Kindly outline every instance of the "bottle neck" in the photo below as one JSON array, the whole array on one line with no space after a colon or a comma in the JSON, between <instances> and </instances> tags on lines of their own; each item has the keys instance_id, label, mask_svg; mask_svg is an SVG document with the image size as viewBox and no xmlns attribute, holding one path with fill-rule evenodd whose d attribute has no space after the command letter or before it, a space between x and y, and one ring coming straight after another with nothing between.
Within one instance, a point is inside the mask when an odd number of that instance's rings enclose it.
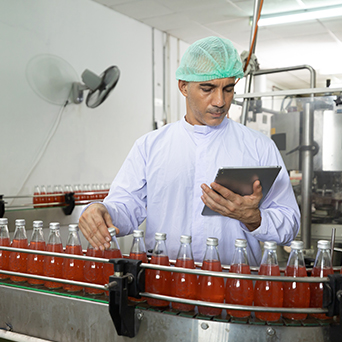
<instances>
[{"instance_id":1,"label":"bottle neck","mask_svg":"<svg viewBox=\"0 0 342 342\"><path fill-rule=\"evenodd\" d=\"M81 243L78 232L76 231L70 231L69 234L67 242L68 247L69 246L76 246L81 245Z\"/></svg>"},{"instance_id":2,"label":"bottle neck","mask_svg":"<svg viewBox=\"0 0 342 342\"><path fill-rule=\"evenodd\" d=\"M9 238L9 234L8 227L7 225L0 225L0 238Z\"/></svg>"},{"instance_id":3,"label":"bottle neck","mask_svg":"<svg viewBox=\"0 0 342 342\"><path fill-rule=\"evenodd\" d=\"M301 267L305 267L305 264L303 252L302 250L296 250L292 249L290 253L289 260L288 258L287 266L298 268Z\"/></svg>"},{"instance_id":4,"label":"bottle neck","mask_svg":"<svg viewBox=\"0 0 342 342\"><path fill-rule=\"evenodd\" d=\"M31 241L40 242L44 242L44 238L42 228L33 228L32 236L31 237Z\"/></svg>"},{"instance_id":5,"label":"bottle neck","mask_svg":"<svg viewBox=\"0 0 342 342\"><path fill-rule=\"evenodd\" d=\"M219 255L218 251L217 246L211 246L207 245L205 255L203 261L220 261Z\"/></svg>"},{"instance_id":6,"label":"bottle neck","mask_svg":"<svg viewBox=\"0 0 342 342\"><path fill-rule=\"evenodd\" d=\"M160 257L164 256L168 256L165 240L157 240L155 243L155 245L153 251L152 256L156 256Z\"/></svg>"},{"instance_id":7,"label":"bottle neck","mask_svg":"<svg viewBox=\"0 0 342 342\"><path fill-rule=\"evenodd\" d=\"M318 249L314 265L314 267L321 268L328 268L332 267L330 251L329 249Z\"/></svg>"},{"instance_id":8,"label":"bottle neck","mask_svg":"<svg viewBox=\"0 0 342 342\"><path fill-rule=\"evenodd\" d=\"M183 243L185 244L181 244L181 245L178 252L177 259L183 260L188 259L194 260L193 259L193 255L191 247L191 245L187 243Z\"/></svg>"},{"instance_id":9,"label":"bottle neck","mask_svg":"<svg viewBox=\"0 0 342 342\"><path fill-rule=\"evenodd\" d=\"M19 240L22 239L27 239L26 231L25 226L16 226L16 227L13 239Z\"/></svg>"},{"instance_id":10,"label":"bottle neck","mask_svg":"<svg viewBox=\"0 0 342 342\"><path fill-rule=\"evenodd\" d=\"M59 229L51 229L49 233L48 242L48 244L60 244L62 243L60 235L60 233Z\"/></svg>"},{"instance_id":11,"label":"bottle neck","mask_svg":"<svg viewBox=\"0 0 342 342\"><path fill-rule=\"evenodd\" d=\"M277 255L276 250L266 249L265 248L264 253L262 259L261 264L268 265L278 265L277 259Z\"/></svg>"},{"instance_id":12,"label":"bottle neck","mask_svg":"<svg viewBox=\"0 0 342 342\"><path fill-rule=\"evenodd\" d=\"M146 249L144 241L144 239L139 237L134 237L130 253L146 253Z\"/></svg>"},{"instance_id":13,"label":"bottle neck","mask_svg":"<svg viewBox=\"0 0 342 342\"><path fill-rule=\"evenodd\" d=\"M117 249L120 250L119 244L118 244L116 236L114 235L115 236L111 236L110 246L109 249L113 250Z\"/></svg>"},{"instance_id":14,"label":"bottle neck","mask_svg":"<svg viewBox=\"0 0 342 342\"><path fill-rule=\"evenodd\" d=\"M235 250L232 261L232 264L240 265L244 265L243 264L249 265L248 261L246 248L242 247L235 247Z\"/></svg>"}]
</instances>

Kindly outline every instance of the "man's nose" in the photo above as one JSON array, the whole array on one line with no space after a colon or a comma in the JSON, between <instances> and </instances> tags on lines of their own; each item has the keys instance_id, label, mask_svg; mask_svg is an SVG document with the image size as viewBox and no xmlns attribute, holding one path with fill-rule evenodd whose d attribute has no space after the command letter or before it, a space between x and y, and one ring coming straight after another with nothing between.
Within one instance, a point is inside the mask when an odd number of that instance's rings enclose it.
<instances>
[{"instance_id":1,"label":"man's nose","mask_svg":"<svg viewBox=\"0 0 342 342\"><path fill-rule=\"evenodd\" d=\"M222 91L216 91L214 94L212 105L216 107L222 107L226 104L224 95Z\"/></svg>"}]
</instances>

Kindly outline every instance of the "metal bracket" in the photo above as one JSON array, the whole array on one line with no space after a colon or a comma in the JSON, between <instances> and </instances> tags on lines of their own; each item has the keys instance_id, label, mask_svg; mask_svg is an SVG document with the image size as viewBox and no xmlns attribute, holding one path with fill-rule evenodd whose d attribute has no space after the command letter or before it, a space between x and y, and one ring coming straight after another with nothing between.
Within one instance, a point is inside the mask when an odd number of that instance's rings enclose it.
<instances>
[{"instance_id":1,"label":"metal bracket","mask_svg":"<svg viewBox=\"0 0 342 342\"><path fill-rule=\"evenodd\" d=\"M327 316L331 317L337 315L339 315L342 310L342 274L332 274L328 275L329 283L323 283L323 307L328 309Z\"/></svg>"},{"instance_id":2,"label":"metal bracket","mask_svg":"<svg viewBox=\"0 0 342 342\"><path fill-rule=\"evenodd\" d=\"M145 271L140 266L142 262L141 260L126 259L121 259L111 259L110 262L114 264L114 275L109 277L109 311L115 326L118 335L122 336L135 337L138 332L140 324L140 320L135 318L135 303L128 301L128 296L140 298L139 292L145 292Z\"/></svg>"},{"instance_id":3,"label":"metal bracket","mask_svg":"<svg viewBox=\"0 0 342 342\"><path fill-rule=\"evenodd\" d=\"M5 201L3 199L3 195L0 195L0 217L1 219L4 215L5 211Z\"/></svg>"},{"instance_id":4,"label":"metal bracket","mask_svg":"<svg viewBox=\"0 0 342 342\"><path fill-rule=\"evenodd\" d=\"M65 215L71 215L72 212L75 206L75 204L74 193L72 192L68 193L67 193L64 195L65 199L65 203L67 206L62 208Z\"/></svg>"}]
</instances>

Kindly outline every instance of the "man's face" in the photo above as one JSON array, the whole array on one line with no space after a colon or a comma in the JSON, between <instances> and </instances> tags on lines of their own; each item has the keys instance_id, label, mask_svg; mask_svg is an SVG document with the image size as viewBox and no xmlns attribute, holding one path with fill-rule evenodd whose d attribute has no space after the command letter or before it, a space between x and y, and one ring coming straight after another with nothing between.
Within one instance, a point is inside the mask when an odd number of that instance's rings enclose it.
<instances>
[{"instance_id":1,"label":"man's face","mask_svg":"<svg viewBox=\"0 0 342 342\"><path fill-rule=\"evenodd\" d=\"M219 125L227 114L233 98L234 92L235 77L218 79L201 82L193 82L179 81L179 89L186 98L187 113L185 117L187 122L193 125L202 125L215 126Z\"/></svg>"}]
</instances>

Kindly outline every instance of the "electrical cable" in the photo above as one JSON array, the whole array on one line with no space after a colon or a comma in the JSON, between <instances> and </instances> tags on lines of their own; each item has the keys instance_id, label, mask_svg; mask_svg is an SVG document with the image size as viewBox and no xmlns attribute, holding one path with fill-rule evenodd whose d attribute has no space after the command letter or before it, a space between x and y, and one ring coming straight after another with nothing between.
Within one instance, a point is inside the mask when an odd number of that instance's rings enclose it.
<instances>
[{"instance_id":1,"label":"electrical cable","mask_svg":"<svg viewBox=\"0 0 342 342\"><path fill-rule=\"evenodd\" d=\"M22 182L21 185L18 190L16 195L17 197L24 186L27 181L29 177L32 173L34 169L37 165L41 159L45 152L47 147L55 133L58 127L63 113L65 108L68 105L69 101L68 99L61 108L54 123L51 128L48 136L45 142L42 147L39 151L37 156L30 169L28 173ZM10 205L12 204L15 199L15 197L14 197L9 204Z\"/></svg>"},{"instance_id":2,"label":"electrical cable","mask_svg":"<svg viewBox=\"0 0 342 342\"><path fill-rule=\"evenodd\" d=\"M244 68L244 72L245 72L250 61L252 54L253 48L255 44L256 35L257 35L258 26L258 22L260 18L262 8L263 4L263 0L261 0L259 7L258 12L257 18L255 26L252 40L249 52L246 63ZM237 84L240 79L241 78L238 78L235 83L235 85Z\"/></svg>"}]
</instances>

